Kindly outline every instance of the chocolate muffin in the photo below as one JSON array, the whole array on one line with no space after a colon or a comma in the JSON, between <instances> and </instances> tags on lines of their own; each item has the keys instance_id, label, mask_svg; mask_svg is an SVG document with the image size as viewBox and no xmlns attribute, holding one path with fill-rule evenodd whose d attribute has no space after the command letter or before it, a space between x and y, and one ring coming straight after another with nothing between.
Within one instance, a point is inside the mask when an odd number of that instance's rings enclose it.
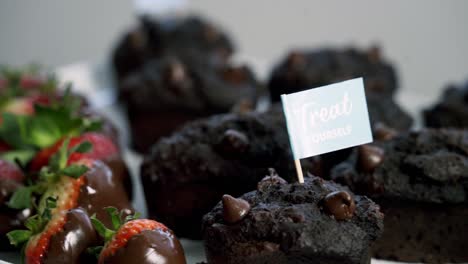
<instances>
[{"instance_id":1,"label":"chocolate muffin","mask_svg":"<svg viewBox=\"0 0 468 264\"><path fill-rule=\"evenodd\" d=\"M423 112L423 115L426 126L438 128L444 127L463 128L468 128L468 81L465 85L459 86L452 85L446 88L438 103Z\"/></svg>"},{"instance_id":2,"label":"chocolate muffin","mask_svg":"<svg viewBox=\"0 0 468 264\"><path fill-rule=\"evenodd\" d=\"M395 71L391 65L385 61L381 59L379 48L374 47L366 51L359 51L353 48L341 50L329 49L325 49L314 51L305 50L303 51L292 51L273 69L268 82L268 86L273 103L279 101L281 94L287 94L318 87L359 77L364 77L365 86L370 118L373 123L380 122L399 130L406 130L412 126L412 118L397 105L393 99L393 95L397 89L397 79Z\"/></svg>"},{"instance_id":3,"label":"chocolate muffin","mask_svg":"<svg viewBox=\"0 0 468 264\"><path fill-rule=\"evenodd\" d=\"M154 145L150 154L146 156L141 168L141 178L147 203L149 217L164 223L180 237L201 238L200 228L202 216L211 210L225 193L239 195L255 189L258 181L262 179L270 167L274 167L284 175L291 175L295 171L283 115L280 109L275 109L267 113L261 114L256 113L219 115L189 123L170 137L161 139ZM320 167L312 159L301 162L306 172ZM293 181L292 177L286 179Z\"/></svg>"},{"instance_id":4,"label":"chocolate muffin","mask_svg":"<svg viewBox=\"0 0 468 264\"><path fill-rule=\"evenodd\" d=\"M248 67L244 66L225 65L217 67L208 66L195 59L181 59L176 56L166 56L147 63L141 71L133 73L122 82L121 95L125 100L132 133L133 145L137 151L146 152L149 148L158 138L168 135L185 122L218 113L228 112L238 104L249 104L253 106L256 102L258 83L253 74Z\"/></svg>"},{"instance_id":5,"label":"chocolate muffin","mask_svg":"<svg viewBox=\"0 0 468 264\"><path fill-rule=\"evenodd\" d=\"M381 238L373 248L373 255L378 258L409 262L441 263L454 262L468 262L468 255L465 244L468 231L468 199L468 131L442 129L438 130L429 129L416 132L410 132L355 149L348 160L338 165L332 170L331 179L349 186L354 192L368 196L381 205L385 218L385 230Z\"/></svg>"},{"instance_id":6,"label":"chocolate muffin","mask_svg":"<svg viewBox=\"0 0 468 264\"><path fill-rule=\"evenodd\" d=\"M366 197L354 195L347 188L311 175L305 178L304 184L296 183L288 184L281 178L276 175L271 175L259 182L257 190L243 195L237 199L227 195L223 196L222 202L218 203L214 209L203 217L203 235L208 263L240 263L244 264L263 263L370 263L369 249L371 244L380 236L383 230L383 215L379 210L379 206Z\"/></svg>"},{"instance_id":7,"label":"chocolate muffin","mask_svg":"<svg viewBox=\"0 0 468 264\"><path fill-rule=\"evenodd\" d=\"M209 22L197 16L164 18L159 19L143 16L140 20L139 26L125 34L117 46L113 54L113 64L118 80L122 79L128 74L137 70L149 60L157 58L166 53L183 53L190 51L200 54L205 60L218 61L223 61L229 57L234 51L234 47L228 36L220 29Z\"/></svg>"}]
</instances>

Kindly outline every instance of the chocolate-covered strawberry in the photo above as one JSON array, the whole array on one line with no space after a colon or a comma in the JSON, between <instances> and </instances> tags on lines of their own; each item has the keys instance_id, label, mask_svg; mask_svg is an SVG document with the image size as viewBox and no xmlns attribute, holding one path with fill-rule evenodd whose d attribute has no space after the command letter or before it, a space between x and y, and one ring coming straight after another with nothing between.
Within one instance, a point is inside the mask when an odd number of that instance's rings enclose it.
<instances>
[{"instance_id":1,"label":"chocolate-covered strawberry","mask_svg":"<svg viewBox=\"0 0 468 264\"><path fill-rule=\"evenodd\" d=\"M102 134L94 132L89 132L78 136L70 138L68 149L71 149L84 142L88 142L92 144L93 148L89 151L85 153L72 153L69 158L69 162L75 162L83 159L100 160L110 166L115 178L123 182L129 197L131 197L132 186L130 177L127 169L120 155L117 145L108 137ZM63 139L50 147L43 149L33 158L30 164L30 169L33 171L38 171L47 164L51 156L57 152L63 144Z\"/></svg>"},{"instance_id":2,"label":"chocolate-covered strawberry","mask_svg":"<svg viewBox=\"0 0 468 264\"><path fill-rule=\"evenodd\" d=\"M114 230L109 229L95 217L91 218L93 224L100 235L105 239L105 245L101 248L96 249L100 252L98 258L98 264L111 263L117 264L122 263L161 264L186 264L184 252L178 239L174 236L173 232L164 225L156 221L147 219L137 219L137 215L132 216L128 216L124 219L116 208L106 208L112 220Z\"/></svg>"},{"instance_id":3,"label":"chocolate-covered strawberry","mask_svg":"<svg viewBox=\"0 0 468 264\"><path fill-rule=\"evenodd\" d=\"M67 92L60 101L54 101L49 105L34 105L34 113L30 115L16 114L9 112L3 112L0 127L0 142L7 147L2 155L8 155L11 160L19 159L24 166L29 167L31 172L36 173L40 171L43 166L47 165L50 157L59 149L65 138L70 137L71 139L69 147L71 148L85 141L92 143L94 147L89 153L84 154L72 153L71 162L83 158L100 159L112 168L113 174L124 183L130 196L132 186L128 171L121 157L116 141L116 134L111 125L105 124L88 111L86 116L82 116L80 108L81 102Z\"/></svg>"},{"instance_id":4,"label":"chocolate-covered strawberry","mask_svg":"<svg viewBox=\"0 0 468 264\"><path fill-rule=\"evenodd\" d=\"M34 201L35 194L39 193L38 214L26 221L25 225L29 230L16 230L8 233L11 243L17 245L27 241L25 252L26 263L79 263L86 248L96 243L96 237L90 226L89 215L97 214L103 216L106 223L111 224L110 218L105 218L104 207L114 205L128 214L132 213L132 209L121 181L114 178L111 170L100 160L93 159L92 155L86 156L86 153L93 153L93 144L87 140L77 145L70 147L70 139L65 139L58 150L50 157L48 166L42 167L37 180L34 185L29 185L20 189L13 195L12 200L18 207L22 205L27 206ZM73 236L79 236L81 240L72 239Z\"/></svg>"}]
</instances>

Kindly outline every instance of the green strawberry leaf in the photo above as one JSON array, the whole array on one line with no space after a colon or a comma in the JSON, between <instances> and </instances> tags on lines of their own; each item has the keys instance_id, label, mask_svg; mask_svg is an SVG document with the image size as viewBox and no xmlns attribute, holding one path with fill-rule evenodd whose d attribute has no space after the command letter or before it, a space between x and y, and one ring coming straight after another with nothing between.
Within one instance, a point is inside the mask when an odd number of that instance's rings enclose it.
<instances>
[{"instance_id":1,"label":"green strawberry leaf","mask_svg":"<svg viewBox=\"0 0 468 264\"><path fill-rule=\"evenodd\" d=\"M109 241L115 233L116 232L112 230L107 228L102 222L97 219L95 214L90 218L92 223L99 235L103 237L106 240L104 241Z\"/></svg>"},{"instance_id":2,"label":"green strawberry leaf","mask_svg":"<svg viewBox=\"0 0 468 264\"><path fill-rule=\"evenodd\" d=\"M20 167L24 167L35 155L37 151L30 149L25 149L21 150L14 150L5 152L0 155L0 158L14 163L19 163Z\"/></svg>"},{"instance_id":3,"label":"green strawberry leaf","mask_svg":"<svg viewBox=\"0 0 468 264\"><path fill-rule=\"evenodd\" d=\"M57 197L50 197L50 196L46 198L45 203L45 207L42 213L41 217L43 221L48 222L51 218L51 213L52 209L56 208Z\"/></svg>"},{"instance_id":4,"label":"green strawberry leaf","mask_svg":"<svg viewBox=\"0 0 468 264\"><path fill-rule=\"evenodd\" d=\"M107 212L111 219L112 224L114 229L115 230L119 229L122 224L121 218L119 214L118 209L114 207L104 207L105 211Z\"/></svg>"},{"instance_id":5,"label":"green strawberry leaf","mask_svg":"<svg viewBox=\"0 0 468 264\"><path fill-rule=\"evenodd\" d=\"M86 252L88 252L86 253L93 256L97 259L98 259L101 252L103 248L103 246L94 246L96 247L91 247L87 248Z\"/></svg>"},{"instance_id":6,"label":"green strawberry leaf","mask_svg":"<svg viewBox=\"0 0 468 264\"><path fill-rule=\"evenodd\" d=\"M127 215L124 220L124 222L128 222L134 220L139 219L141 215L139 212L136 212L132 215Z\"/></svg>"},{"instance_id":7,"label":"green strawberry leaf","mask_svg":"<svg viewBox=\"0 0 468 264\"><path fill-rule=\"evenodd\" d=\"M65 175L76 179L77 178L78 178L87 172L89 169L87 166L83 165L75 165L75 164L68 166L60 171L62 172L61 173Z\"/></svg>"},{"instance_id":8,"label":"green strawberry leaf","mask_svg":"<svg viewBox=\"0 0 468 264\"><path fill-rule=\"evenodd\" d=\"M11 245L18 246L25 242L29 240L29 239L32 235L32 232L29 230L13 230L13 231L6 233Z\"/></svg>"},{"instance_id":9,"label":"green strawberry leaf","mask_svg":"<svg viewBox=\"0 0 468 264\"><path fill-rule=\"evenodd\" d=\"M52 182L56 180L56 173L52 172L49 166L44 166L46 167L42 167L39 173L39 179L43 181L48 183Z\"/></svg>"},{"instance_id":10,"label":"green strawberry leaf","mask_svg":"<svg viewBox=\"0 0 468 264\"><path fill-rule=\"evenodd\" d=\"M82 99L72 94L68 88L64 96L55 102L53 101L48 106L40 105L34 105L35 113L31 116L18 115L10 113L2 113L2 123L0 126L0 140L17 149L39 149L51 146L61 139L67 137L76 136L85 132L102 130L102 123L100 119L87 117L79 116L80 108L82 104Z\"/></svg>"},{"instance_id":11,"label":"green strawberry leaf","mask_svg":"<svg viewBox=\"0 0 468 264\"><path fill-rule=\"evenodd\" d=\"M86 153L91 151L93 147L92 143L88 141L85 141L81 143L80 144L75 146L69 150L69 154L75 153Z\"/></svg>"},{"instance_id":12,"label":"green strawberry leaf","mask_svg":"<svg viewBox=\"0 0 468 264\"><path fill-rule=\"evenodd\" d=\"M2 123L0 127L0 139L16 149L20 149L28 145L28 139L25 140L27 129L25 125L29 119L29 117L25 116L16 115L11 113L3 112L2 115Z\"/></svg>"},{"instance_id":13,"label":"green strawberry leaf","mask_svg":"<svg viewBox=\"0 0 468 264\"><path fill-rule=\"evenodd\" d=\"M27 228L34 234L36 234L42 231L46 224L46 222L37 214L26 219L24 226Z\"/></svg>"},{"instance_id":14,"label":"green strawberry leaf","mask_svg":"<svg viewBox=\"0 0 468 264\"><path fill-rule=\"evenodd\" d=\"M32 195L33 189L31 186L25 187L27 186L22 186L17 189L13 194L10 199L8 203L9 208L20 209L31 208L32 200Z\"/></svg>"},{"instance_id":15,"label":"green strawberry leaf","mask_svg":"<svg viewBox=\"0 0 468 264\"><path fill-rule=\"evenodd\" d=\"M56 208L57 198L53 197L47 197L45 200L45 208L41 214L36 214L26 219L24 225L29 230L14 230L6 234L11 244L15 246L18 246L29 240L31 236L40 233L44 229L48 222L51 218L51 213L52 209Z\"/></svg>"}]
</instances>

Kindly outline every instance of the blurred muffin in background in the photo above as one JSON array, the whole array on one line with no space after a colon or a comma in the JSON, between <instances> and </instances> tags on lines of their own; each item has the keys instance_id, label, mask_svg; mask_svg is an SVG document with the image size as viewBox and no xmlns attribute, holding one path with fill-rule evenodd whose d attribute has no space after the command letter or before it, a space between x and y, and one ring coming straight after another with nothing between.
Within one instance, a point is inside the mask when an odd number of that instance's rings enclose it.
<instances>
[{"instance_id":1,"label":"blurred muffin in background","mask_svg":"<svg viewBox=\"0 0 468 264\"><path fill-rule=\"evenodd\" d=\"M152 59L157 58L167 53L198 53L203 60L215 62L227 60L234 51L234 46L228 35L216 26L209 22L197 16L161 18L155 18L147 16L141 16L139 25L135 28L126 33L117 45L113 53L113 64L117 80L121 80L130 73L139 69L146 62Z\"/></svg>"},{"instance_id":2,"label":"blurred muffin in background","mask_svg":"<svg viewBox=\"0 0 468 264\"><path fill-rule=\"evenodd\" d=\"M126 34L115 50L113 60L118 82L120 100L126 105L131 128L133 147L140 152L146 152L153 143L162 136L168 136L176 128L188 121L215 114L228 112L232 109L243 111L254 109L256 103L259 84L253 73L247 66L234 64L229 60L235 48L228 36L211 23L196 16L163 18L158 19L145 16L140 18L140 26Z\"/></svg>"},{"instance_id":3,"label":"blurred muffin in background","mask_svg":"<svg viewBox=\"0 0 468 264\"><path fill-rule=\"evenodd\" d=\"M287 94L322 86L359 77L364 77L367 100L372 124L381 123L398 130L405 130L411 127L412 123L411 117L405 112L394 102L393 97L398 87L397 77L393 66L381 58L381 53L379 47L373 47L366 51L361 51L354 48L340 49L302 50L292 51L275 66L272 71L268 82L268 86L272 102L279 102L281 94Z\"/></svg>"},{"instance_id":4,"label":"blurred muffin in background","mask_svg":"<svg viewBox=\"0 0 468 264\"><path fill-rule=\"evenodd\" d=\"M439 128L443 127L464 128L468 128L468 81L464 85L459 86L453 85L448 86L444 91L438 103L431 107L423 111L424 122L426 126Z\"/></svg>"},{"instance_id":5,"label":"blurred muffin in background","mask_svg":"<svg viewBox=\"0 0 468 264\"><path fill-rule=\"evenodd\" d=\"M250 69L244 65L237 66L225 64L218 66L207 64L198 59L191 60L175 55L167 55L149 62L139 71L132 73L121 84L121 96L126 105L131 129L133 147L140 152L146 152L152 144L156 142L160 137L169 135L177 128L188 121L220 113L228 112L235 107L240 111L249 111L255 106L259 84Z\"/></svg>"}]
</instances>

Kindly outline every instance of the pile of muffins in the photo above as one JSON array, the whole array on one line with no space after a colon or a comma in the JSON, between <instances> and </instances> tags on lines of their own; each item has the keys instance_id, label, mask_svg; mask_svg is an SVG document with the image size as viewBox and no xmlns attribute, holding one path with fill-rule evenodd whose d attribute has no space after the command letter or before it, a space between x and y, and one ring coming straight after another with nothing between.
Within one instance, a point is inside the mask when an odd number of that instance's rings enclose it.
<instances>
[{"instance_id":1,"label":"pile of muffins","mask_svg":"<svg viewBox=\"0 0 468 264\"><path fill-rule=\"evenodd\" d=\"M413 120L394 99L399 87L395 70L376 46L363 50L353 48L297 49L291 51L273 67L267 81L261 82L248 66L232 62L236 50L229 36L215 25L198 17L141 18L138 26L124 35L114 50L113 61L119 97L127 112L132 136L132 148L144 155L140 175L150 219L163 223L153 224L143 238L131 239L116 251L105 253L112 241L95 239L92 246L105 243L98 263L124 263L146 253L155 232L167 232L158 238L165 246L152 246L152 253L164 258L145 257L140 263L184 263L183 251L175 236L203 240L208 263L370 263L371 258L408 262L442 263L449 262L468 262L465 235L468 231L468 85L448 87L438 103L422 112L426 128L411 131ZM282 106L279 102L280 95L310 89L363 76L374 139L372 143L304 159L301 164L306 175L303 185L297 182ZM255 110L259 98L269 98L272 106L262 113ZM66 263L81 263L89 250ZM97 215L109 229L113 225L105 215ZM89 229L97 235L102 233L97 223ZM130 208L122 214L129 215L134 211ZM25 224L17 220L15 229Z\"/></svg>"},{"instance_id":2,"label":"pile of muffins","mask_svg":"<svg viewBox=\"0 0 468 264\"><path fill-rule=\"evenodd\" d=\"M234 47L227 35L213 25L198 18L191 17L175 21L143 19L139 27L127 34L119 44L113 57L122 100L127 106L135 149L147 150L140 174L150 217L167 224L178 236L204 240L208 263L369 263L371 257L398 261L439 263L468 261L463 235L468 231L467 213L468 167L468 112L468 88L449 87L439 104L423 112L426 128L412 132L413 119L394 100L399 87L396 72L377 46L364 50L352 48L298 49L291 51L274 66L267 81L262 84L253 74L235 70L225 71L231 64ZM280 95L309 89L358 77L364 77L367 101L375 142L303 160L303 170L309 173L304 184L297 184L282 108L279 103ZM254 107L235 107L244 105L253 106L259 97L265 96L263 87L267 88L272 107L264 113L255 112ZM195 100L200 104L198 108L187 106ZM172 43L190 38L190 44ZM167 60L179 61L180 70ZM181 89L174 89L176 78ZM205 82L208 77L217 82ZM208 91L217 91L210 97Z\"/></svg>"}]
</instances>

